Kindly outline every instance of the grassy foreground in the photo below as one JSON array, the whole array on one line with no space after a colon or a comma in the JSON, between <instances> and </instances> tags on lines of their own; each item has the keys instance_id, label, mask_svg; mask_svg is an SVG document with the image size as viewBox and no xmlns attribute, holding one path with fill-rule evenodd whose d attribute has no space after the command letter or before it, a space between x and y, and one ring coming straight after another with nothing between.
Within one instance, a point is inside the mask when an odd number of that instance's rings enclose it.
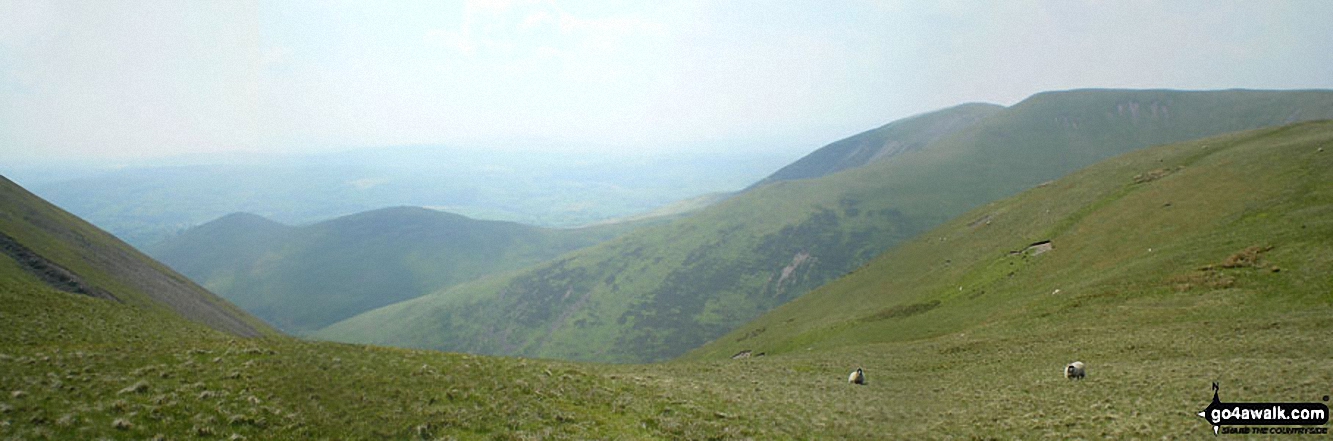
<instances>
[{"instance_id":1,"label":"grassy foreground","mask_svg":"<svg viewBox=\"0 0 1333 441\"><path fill-rule=\"evenodd\" d=\"M1191 325L1089 328L1071 337L1066 329L1025 333L985 330L913 342L795 353L740 360L690 362L640 366L579 364L309 342L280 338L240 340L169 317L155 317L124 306L58 292L16 292L11 280L4 285L5 325L23 323L23 332L7 333L0 350L0 437L7 439L451 439L734 439L936 437L1026 438L1203 436L1209 427L1193 415L1210 399L1209 381L1220 380L1228 396L1251 401L1313 401L1330 392L1333 352L1325 340L1333 321L1326 312L1227 321L1205 335ZM1086 381L1071 382L1059 376L1072 346L1099 353ZM865 388L845 384L846 370L865 365L871 382ZM40 303L22 301L15 293L47 297ZM145 330L166 338L140 338Z\"/></svg>"}]
</instances>

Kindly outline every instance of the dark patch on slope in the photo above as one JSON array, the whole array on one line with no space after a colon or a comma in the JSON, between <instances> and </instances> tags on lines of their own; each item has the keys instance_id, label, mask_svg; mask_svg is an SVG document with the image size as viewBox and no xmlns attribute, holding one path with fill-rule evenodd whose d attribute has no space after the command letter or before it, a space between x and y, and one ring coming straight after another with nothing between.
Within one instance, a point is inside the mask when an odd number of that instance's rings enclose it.
<instances>
[{"instance_id":1,"label":"dark patch on slope","mask_svg":"<svg viewBox=\"0 0 1333 441\"><path fill-rule=\"evenodd\" d=\"M114 295L107 291L86 282L83 278L26 247L10 236L0 231L0 251L14 259L24 270L32 274L48 286L58 290L108 300L120 302Z\"/></svg>"}]
</instances>

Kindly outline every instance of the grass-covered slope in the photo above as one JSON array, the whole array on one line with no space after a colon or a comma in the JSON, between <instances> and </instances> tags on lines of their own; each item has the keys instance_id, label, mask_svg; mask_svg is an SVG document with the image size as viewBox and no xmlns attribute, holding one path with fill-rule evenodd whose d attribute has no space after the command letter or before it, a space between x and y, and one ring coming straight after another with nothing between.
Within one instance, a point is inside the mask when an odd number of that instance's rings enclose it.
<instances>
[{"instance_id":1,"label":"grass-covered slope","mask_svg":"<svg viewBox=\"0 0 1333 441\"><path fill-rule=\"evenodd\" d=\"M547 229L506 222L476 220L453 214L415 207L397 207L361 213L302 227L287 226L255 215L239 213L196 227L149 249L151 255L254 314L288 332L305 333L371 309L401 301L493 273L518 269L610 238L633 227L630 223L577 229Z\"/></svg>"},{"instance_id":2,"label":"grass-covered slope","mask_svg":"<svg viewBox=\"0 0 1333 441\"><path fill-rule=\"evenodd\" d=\"M1317 117L1333 117L1333 91L1226 91L1210 92L1085 90L1039 94L917 150L820 178L776 182L749 191L667 225L645 229L520 272L471 283L370 312L327 328L317 335L336 340L476 352L624 362L660 360L680 355L865 263L888 248L978 206L1059 177L1098 160L1151 145Z\"/></svg>"},{"instance_id":3,"label":"grass-covered slope","mask_svg":"<svg viewBox=\"0 0 1333 441\"><path fill-rule=\"evenodd\" d=\"M62 290L124 303L139 308L170 311L219 330L242 336L257 336L275 332L265 324L107 233L45 201L5 178L0 178L0 259L21 269L50 285Z\"/></svg>"},{"instance_id":4,"label":"grass-covered slope","mask_svg":"<svg viewBox=\"0 0 1333 441\"><path fill-rule=\"evenodd\" d=\"M791 377L829 371L834 366L864 366L876 391L857 396L861 420L885 423L885 434L1009 438L1170 438L1210 436L1211 427L1194 415L1211 400L1211 382L1219 382L1225 402L1319 402L1329 395L1333 353L1327 338L1333 331L1333 171L1333 121L1319 121L1188 142L1117 157L1015 197L979 208L884 254L856 272L781 307L687 355L682 367L709 360L718 367L737 363L727 358L744 349L771 355L734 368L761 372L756 401L818 402L819 392L804 400L789 390L804 383ZM1075 359L1088 363L1088 380L1073 383L1060 377L1063 365ZM1052 250L1039 254L1029 245L1050 239Z\"/></svg>"}]
</instances>

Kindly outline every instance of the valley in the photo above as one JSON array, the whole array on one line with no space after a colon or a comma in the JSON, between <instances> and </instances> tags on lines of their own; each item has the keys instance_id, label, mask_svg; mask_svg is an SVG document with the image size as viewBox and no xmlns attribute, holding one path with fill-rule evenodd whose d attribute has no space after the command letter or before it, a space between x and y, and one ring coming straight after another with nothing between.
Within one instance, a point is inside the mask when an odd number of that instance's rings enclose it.
<instances>
[{"instance_id":1,"label":"valley","mask_svg":"<svg viewBox=\"0 0 1333 441\"><path fill-rule=\"evenodd\" d=\"M8 332L0 337L0 435L25 439L113 437L494 439L554 438L735 439L1010 437L1142 438L1207 436L1212 427L1193 414L1208 405L1214 381L1231 400L1314 402L1329 394L1333 292L1333 215L1333 122L1319 121L1219 136L1128 153L1001 200L981 205L888 251L863 267L669 363L616 365L488 356L305 341L274 335L249 339L201 325L167 309L111 301L54 290L7 258L0 263L0 314ZM83 274L92 271L51 250L60 243L23 240L25 246ZM1089 376L1080 382L1062 378L1061 368L1074 358L1086 362ZM847 385L846 373L864 367L868 385ZM1046 240L1053 246L1041 254L1025 252L1026 246ZM5 234L30 228L10 215ZM67 221L47 222L46 232L69 229ZM766 355L730 359L741 348ZM14 213L14 199L5 199L5 213Z\"/></svg>"}]
</instances>

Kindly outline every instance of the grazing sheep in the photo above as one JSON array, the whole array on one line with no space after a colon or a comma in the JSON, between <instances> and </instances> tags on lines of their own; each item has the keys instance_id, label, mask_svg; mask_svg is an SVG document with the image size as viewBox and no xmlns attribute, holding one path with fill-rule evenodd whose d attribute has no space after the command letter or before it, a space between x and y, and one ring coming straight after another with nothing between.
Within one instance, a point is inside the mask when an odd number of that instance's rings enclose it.
<instances>
[{"instance_id":1,"label":"grazing sheep","mask_svg":"<svg viewBox=\"0 0 1333 441\"><path fill-rule=\"evenodd\" d=\"M863 370L859 368L850 374L848 378L849 383L861 385L866 385L866 379Z\"/></svg>"},{"instance_id":2,"label":"grazing sheep","mask_svg":"<svg viewBox=\"0 0 1333 441\"><path fill-rule=\"evenodd\" d=\"M1064 371L1065 377L1069 379L1083 379L1086 375L1084 363L1080 361L1076 361L1067 365Z\"/></svg>"}]
</instances>

